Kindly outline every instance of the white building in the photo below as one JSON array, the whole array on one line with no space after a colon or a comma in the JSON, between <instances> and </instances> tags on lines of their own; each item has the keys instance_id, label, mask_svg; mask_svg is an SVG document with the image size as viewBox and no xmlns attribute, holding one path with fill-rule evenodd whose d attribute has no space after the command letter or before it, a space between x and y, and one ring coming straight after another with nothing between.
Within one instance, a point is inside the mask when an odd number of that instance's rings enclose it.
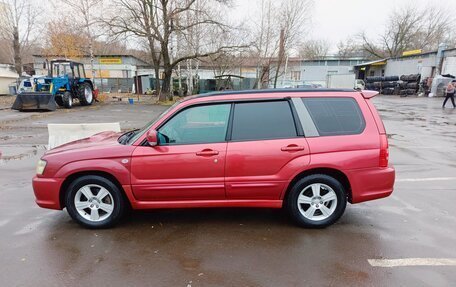
<instances>
[{"instance_id":1,"label":"white building","mask_svg":"<svg viewBox=\"0 0 456 287\"><path fill-rule=\"evenodd\" d=\"M10 94L9 87L11 84L15 84L19 76L14 70L13 66L5 64L0 64L0 95L5 95Z\"/></svg>"}]
</instances>

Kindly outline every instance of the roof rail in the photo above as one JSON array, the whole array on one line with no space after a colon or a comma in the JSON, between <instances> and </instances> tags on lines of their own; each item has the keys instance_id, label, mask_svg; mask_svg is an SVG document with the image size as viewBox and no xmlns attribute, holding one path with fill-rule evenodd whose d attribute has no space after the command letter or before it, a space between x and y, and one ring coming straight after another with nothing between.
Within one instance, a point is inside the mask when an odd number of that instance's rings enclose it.
<instances>
[{"instance_id":1,"label":"roof rail","mask_svg":"<svg viewBox=\"0 0 456 287\"><path fill-rule=\"evenodd\" d=\"M196 95L195 98L215 96L246 94L252 94L273 93L291 93L314 92L354 92L354 89L337 89L319 88L309 89L297 88L293 89L289 88L285 89L284 87L280 89L272 89L238 90L239 91L234 90L214 92L212 92Z\"/></svg>"}]
</instances>

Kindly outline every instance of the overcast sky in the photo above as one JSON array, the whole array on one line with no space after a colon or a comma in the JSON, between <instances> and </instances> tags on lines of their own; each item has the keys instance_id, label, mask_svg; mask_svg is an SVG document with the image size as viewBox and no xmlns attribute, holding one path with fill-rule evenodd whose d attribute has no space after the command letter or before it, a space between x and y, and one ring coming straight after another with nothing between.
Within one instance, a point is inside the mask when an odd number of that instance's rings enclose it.
<instances>
[{"instance_id":1,"label":"overcast sky","mask_svg":"<svg viewBox=\"0 0 456 287\"><path fill-rule=\"evenodd\" d=\"M441 5L453 12L453 21L456 21L456 0L314 0L315 2L312 20L311 33L311 37L321 39L325 39L331 43L333 52L335 52L336 43L350 36L364 30L369 36L373 37L384 30L383 28L388 18L388 14L396 7L401 7L408 4L416 5L423 7L430 5ZM256 5L260 0L235 0L236 10L236 16L241 18L246 17L254 13Z\"/></svg>"}]
</instances>

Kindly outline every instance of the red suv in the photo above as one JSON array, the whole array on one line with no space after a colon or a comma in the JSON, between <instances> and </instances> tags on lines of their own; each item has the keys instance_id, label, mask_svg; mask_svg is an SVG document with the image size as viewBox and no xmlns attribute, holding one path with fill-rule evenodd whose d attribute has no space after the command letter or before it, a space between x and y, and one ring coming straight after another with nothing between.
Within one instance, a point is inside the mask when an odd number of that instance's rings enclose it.
<instances>
[{"instance_id":1,"label":"red suv","mask_svg":"<svg viewBox=\"0 0 456 287\"><path fill-rule=\"evenodd\" d=\"M43 208L61 209L65 207L74 220L86 227L99 228L111 226L119 220L126 209L186 208L207 207L242 207L285 208L299 225L307 227L325 227L337 221L343 213L347 202L357 203L389 196L393 190L395 171L388 163L388 144L384 126L370 99L378 93L372 91L334 90L327 89L307 90L262 90L212 93L189 97L178 102L143 128L122 134L106 132L66 144L48 151L39 162L33 184L37 204Z\"/></svg>"}]
</instances>

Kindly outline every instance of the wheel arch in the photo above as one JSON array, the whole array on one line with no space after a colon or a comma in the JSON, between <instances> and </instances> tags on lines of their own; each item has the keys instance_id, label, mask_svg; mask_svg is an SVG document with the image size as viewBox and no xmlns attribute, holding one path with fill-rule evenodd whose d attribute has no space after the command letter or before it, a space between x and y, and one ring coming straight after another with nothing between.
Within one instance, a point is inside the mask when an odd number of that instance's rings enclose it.
<instances>
[{"instance_id":1,"label":"wheel arch","mask_svg":"<svg viewBox=\"0 0 456 287\"><path fill-rule=\"evenodd\" d=\"M117 178L113 175L107 172L98 170L84 170L86 171L81 171L73 173L67 176L63 182L60 188L59 193L59 197L60 205L62 209L66 207L65 202L65 196L67 189L72 182L79 177L89 175L93 175L103 177L109 180L118 187L124 197L125 201L127 202L129 207L131 208L131 204L127 196L125 191L120 183Z\"/></svg>"},{"instance_id":2,"label":"wheel arch","mask_svg":"<svg viewBox=\"0 0 456 287\"><path fill-rule=\"evenodd\" d=\"M336 179L342 184L344 188L347 193L348 201L352 204L352 190L350 182L346 174L338 169L332 168L320 167L318 168L314 168L305 170L296 175L291 181L288 185L283 198L285 202L289 193L289 192L295 183L299 180L307 176L315 174L322 174L330 176Z\"/></svg>"}]
</instances>

